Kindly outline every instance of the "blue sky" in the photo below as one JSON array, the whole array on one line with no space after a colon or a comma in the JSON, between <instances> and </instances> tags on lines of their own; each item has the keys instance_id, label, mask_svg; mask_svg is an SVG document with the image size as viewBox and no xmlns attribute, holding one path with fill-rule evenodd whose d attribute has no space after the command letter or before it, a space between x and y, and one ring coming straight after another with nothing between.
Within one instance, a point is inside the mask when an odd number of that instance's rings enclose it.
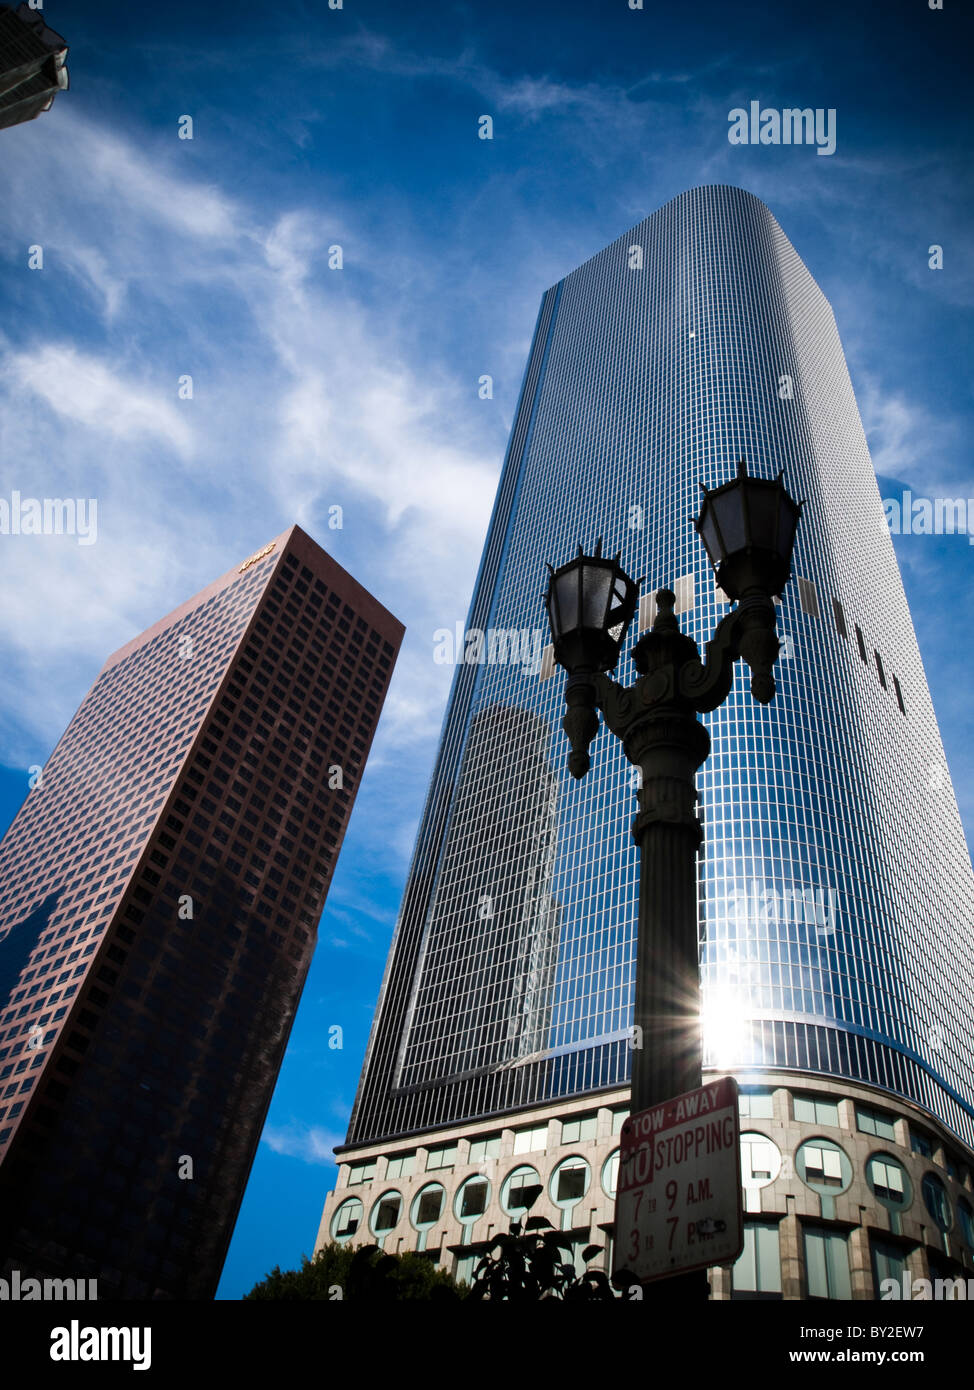
<instances>
[{"instance_id":1,"label":"blue sky","mask_svg":"<svg viewBox=\"0 0 974 1390\"><path fill-rule=\"evenodd\" d=\"M98 543L81 547L73 537L0 536L0 825L6 826L26 793L27 767L43 762L109 652L296 520L407 624L407 637L320 928L319 943L221 1283L220 1297L239 1297L273 1265L292 1266L311 1248L353 1096L452 674L432 660L434 630L464 619L542 290L677 193L700 183L737 183L766 201L833 304L884 495L974 497L971 456L972 148L967 58L973 37L960 0L883 3L628 5L627 0L586 3L343 3L136 6L116 0L46 0L45 18L69 40L71 87L41 119L0 136L0 495L97 497ZM968 694L974 666L963 616L974 612L974 550L963 536L899 536L895 542L969 839L974 821L974 768ZM837 148L729 145L728 111L751 102L836 110ZM180 375L193 375L193 400L177 398ZM478 378L494 377L494 399L478 399ZM328 1028L342 1025L344 1048L328 1050ZM492 116L494 140L478 140L478 119ZM928 268L930 245L943 246L944 269ZM27 268L32 245L44 246L43 270ZM331 505L343 506L343 530L326 526ZM342 245L344 268L329 270L329 246ZM195 138L178 139L179 117L189 114Z\"/></svg>"}]
</instances>

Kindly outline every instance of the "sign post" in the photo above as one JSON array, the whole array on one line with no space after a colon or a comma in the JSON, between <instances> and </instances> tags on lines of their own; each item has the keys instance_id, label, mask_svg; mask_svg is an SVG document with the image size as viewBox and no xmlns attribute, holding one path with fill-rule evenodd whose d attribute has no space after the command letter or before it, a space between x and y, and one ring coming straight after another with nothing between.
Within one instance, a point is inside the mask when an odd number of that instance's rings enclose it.
<instances>
[{"instance_id":1,"label":"sign post","mask_svg":"<svg viewBox=\"0 0 974 1390\"><path fill-rule=\"evenodd\" d=\"M616 1205L614 1271L626 1270L645 1282L735 1261L743 1250L738 1084L729 1076L631 1115L622 1128Z\"/></svg>"}]
</instances>

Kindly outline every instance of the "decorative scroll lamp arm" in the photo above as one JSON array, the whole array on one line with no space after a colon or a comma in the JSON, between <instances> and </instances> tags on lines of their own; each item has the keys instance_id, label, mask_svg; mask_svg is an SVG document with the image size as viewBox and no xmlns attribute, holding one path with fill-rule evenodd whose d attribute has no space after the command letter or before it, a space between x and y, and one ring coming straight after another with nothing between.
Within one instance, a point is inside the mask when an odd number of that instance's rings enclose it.
<instances>
[{"instance_id":1,"label":"decorative scroll lamp arm","mask_svg":"<svg viewBox=\"0 0 974 1390\"><path fill-rule=\"evenodd\" d=\"M590 747L599 730L598 710L602 711L608 728L623 741L631 761L639 761L631 755L629 739L635 725L656 709L683 705L699 714L714 710L724 702L732 687L734 662L742 657L751 669L751 694L764 705L773 699L776 685L771 671L780 651L773 600L754 589L743 596L738 606L722 618L707 646L704 659L686 656L686 646L680 647L678 658L642 675L633 687L626 688L599 671L578 671L569 678L565 689L566 713L561 724L570 742L569 769L575 779L583 778L590 768ZM678 639L696 653L696 645L681 636L672 619L672 593L662 589L665 604L661 626L671 623Z\"/></svg>"},{"instance_id":2,"label":"decorative scroll lamp arm","mask_svg":"<svg viewBox=\"0 0 974 1390\"><path fill-rule=\"evenodd\" d=\"M772 599L756 590L743 596L739 605L721 620L706 647L704 660L689 661L680 672L680 693L698 713L711 712L724 702L733 686L733 662L742 657L751 669L751 693L762 704L769 704L776 693L772 669L781 648L776 631L776 612Z\"/></svg>"}]
</instances>

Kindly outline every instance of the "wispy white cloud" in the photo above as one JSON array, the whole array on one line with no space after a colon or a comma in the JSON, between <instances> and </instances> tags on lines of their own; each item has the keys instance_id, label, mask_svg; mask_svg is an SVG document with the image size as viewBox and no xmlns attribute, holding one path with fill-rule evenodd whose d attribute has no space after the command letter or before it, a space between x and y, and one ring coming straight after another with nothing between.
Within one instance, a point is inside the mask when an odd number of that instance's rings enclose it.
<instances>
[{"instance_id":1,"label":"wispy white cloud","mask_svg":"<svg viewBox=\"0 0 974 1390\"><path fill-rule=\"evenodd\" d=\"M124 368L63 342L21 352L9 352L1 366L12 393L33 393L66 426L80 425L101 435L123 440L156 440L186 456L193 448L193 435L185 413L181 414L171 399L166 399L160 386L152 388L127 375ZM21 409L30 407L21 394Z\"/></svg>"},{"instance_id":2,"label":"wispy white cloud","mask_svg":"<svg viewBox=\"0 0 974 1390\"><path fill-rule=\"evenodd\" d=\"M68 144L75 143L85 154L85 179L71 181L71 196L99 209L108 204L157 227L197 240L235 241L239 235L240 209L236 201L214 185L175 170L175 153L186 149L184 142L172 140L174 156L165 164L160 156L163 141L157 138L154 151L75 114L67 124Z\"/></svg>"},{"instance_id":3,"label":"wispy white cloud","mask_svg":"<svg viewBox=\"0 0 974 1390\"><path fill-rule=\"evenodd\" d=\"M293 1121L286 1125L266 1124L260 1140L269 1147L273 1152L298 1159L305 1163L326 1166L335 1164L333 1149L344 1142L344 1136L338 1132L297 1121Z\"/></svg>"},{"instance_id":4,"label":"wispy white cloud","mask_svg":"<svg viewBox=\"0 0 974 1390\"><path fill-rule=\"evenodd\" d=\"M911 399L903 390L886 390L874 373L866 371L858 374L858 405L877 474L910 484L923 496L947 495L958 486L964 492L970 482L965 449L959 448L961 431L959 421L947 411L935 416L919 399Z\"/></svg>"},{"instance_id":5,"label":"wispy white cloud","mask_svg":"<svg viewBox=\"0 0 974 1390\"><path fill-rule=\"evenodd\" d=\"M420 362L386 305L395 300L400 264L373 252L348 213L332 200L327 221L313 202L266 217L264 210L176 170L174 153L165 146L139 145L88 121L65 118L56 133L39 129L49 177L60 185L42 237L59 248L46 262L44 287L56 297L65 295L64 274L85 283L85 300L73 305L74 334L42 320L0 340L0 483L21 487L29 458L32 494L98 497L100 538L87 556L68 538L24 538L0 548L9 599L0 616L0 639L6 650L0 697L10 702L0 755L14 764L37 759L37 744L52 743L83 693L84 683L109 652L290 521L298 520L406 622L409 632L374 753L433 741L450 677L431 657L439 594L452 593L462 616L490 511L499 459L471 435L470 406L447 364L430 357ZM11 197L0 212L10 245L37 231L22 223L33 160L13 160ZM368 267L367 275L328 270L331 237L343 240ZM194 378L194 399L177 399L177 380L185 372ZM343 508L342 530L328 529L329 506ZM92 175L83 181L68 176L79 161Z\"/></svg>"}]
</instances>

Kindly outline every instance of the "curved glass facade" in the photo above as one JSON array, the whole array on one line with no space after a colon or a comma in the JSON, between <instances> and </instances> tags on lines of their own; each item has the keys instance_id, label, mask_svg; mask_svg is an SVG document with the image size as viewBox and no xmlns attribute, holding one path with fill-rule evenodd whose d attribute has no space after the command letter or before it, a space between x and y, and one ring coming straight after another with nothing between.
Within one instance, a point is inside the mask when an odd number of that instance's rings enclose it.
<instances>
[{"instance_id":1,"label":"curved glass facade","mask_svg":"<svg viewBox=\"0 0 974 1390\"><path fill-rule=\"evenodd\" d=\"M699 482L711 487L730 478L739 456L765 478L784 470L789 491L807 502L778 625L784 643L773 704L760 707L740 679L723 708L706 718L713 750L698 779L705 838L700 864L705 1064L725 1070L788 1068L854 1078L910 1098L974 1144L974 879L907 604L831 308L767 207L742 189L706 186L677 197L544 294L446 720L349 1132L353 1145L619 1084L628 1078L638 877L630 824L636 809L634 773L615 738L600 732L587 779L572 782L562 730L564 674L530 658L548 638L543 602L547 560L557 565L600 536L649 595L662 584L675 589L682 626L702 647L726 609L689 518L698 510ZM628 643L616 678L633 681ZM646 598L632 636L652 619Z\"/></svg>"}]
</instances>

